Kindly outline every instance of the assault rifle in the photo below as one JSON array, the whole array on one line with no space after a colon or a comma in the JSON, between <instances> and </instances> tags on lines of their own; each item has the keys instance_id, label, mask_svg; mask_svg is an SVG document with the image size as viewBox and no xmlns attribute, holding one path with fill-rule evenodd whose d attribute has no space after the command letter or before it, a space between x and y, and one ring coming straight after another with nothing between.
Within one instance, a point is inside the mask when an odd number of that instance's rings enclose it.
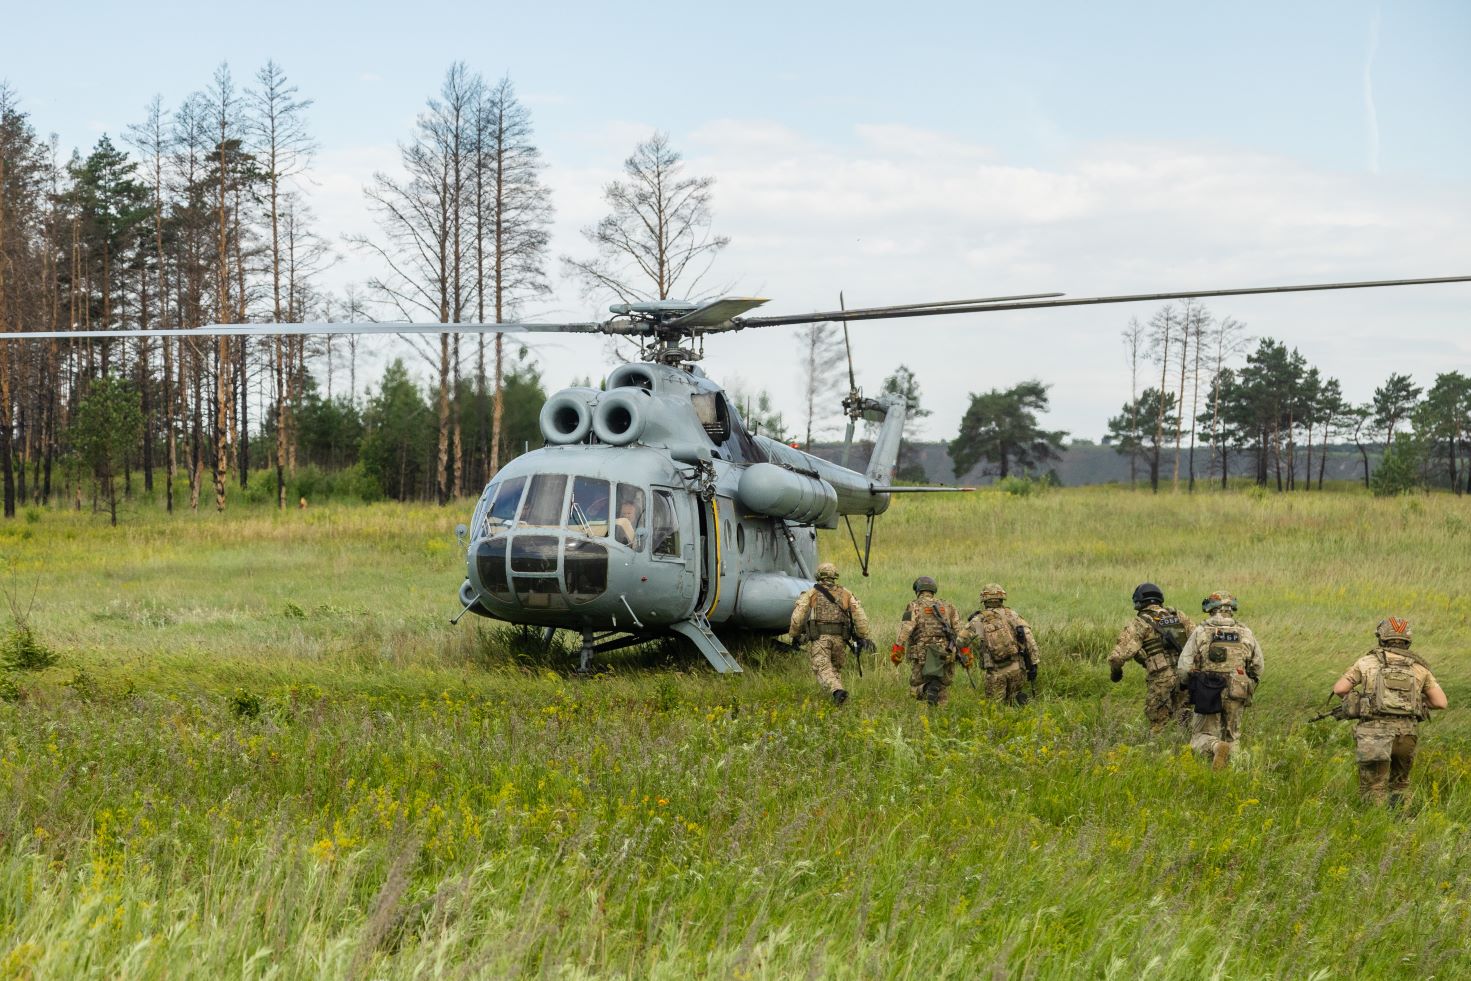
<instances>
[{"instance_id":1,"label":"assault rifle","mask_svg":"<svg viewBox=\"0 0 1471 981\"><path fill-rule=\"evenodd\" d=\"M1014 629L1014 633L1032 691L1033 698L1036 699L1036 681L1038 670L1036 662L1033 658L1026 640L1026 628L1018 624Z\"/></svg>"},{"instance_id":2,"label":"assault rifle","mask_svg":"<svg viewBox=\"0 0 1471 981\"><path fill-rule=\"evenodd\" d=\"M930 606L930 610L946 639L948 652L954 655L960 662L965 671L970 684L973 689L978 689L973 674L969 665L961 655L958 649L958 641L955 634L939 611L937 604Z\"/></svg>"},{"instance_id":3,"label":"assault rifle","mask_svg":"<svg viewBox=\"0 0 1471 981\"><path fill-rule=\"evenodd\" d=\"M1332 718L1339 721L1359 719L1362 715L1362 699L1360 693L1356 691L1351 691L1338 702L1338 704L1308 720L1309 724ZM1333 695L1327 700L1332 701Z\"/></svg>"}]
</instances>

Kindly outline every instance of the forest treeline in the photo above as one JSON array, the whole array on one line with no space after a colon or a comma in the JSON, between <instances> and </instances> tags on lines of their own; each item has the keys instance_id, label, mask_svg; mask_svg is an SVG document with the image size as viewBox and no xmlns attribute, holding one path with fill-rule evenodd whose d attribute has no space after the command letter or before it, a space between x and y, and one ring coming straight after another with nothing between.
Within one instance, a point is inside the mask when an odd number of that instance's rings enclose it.
<instances>
[{"instance_id":1,"label":"forest treeline","mask_svg":"<svg viewBox=\"0 0 1471 981\"><path fill-rule=\"evenodd\" d=\"M1272 338L1251 339L1242 323L1230 317L1215 317L1204 305L1192 301L1162 306L1145 325L1134 319L1122 335L1131 370L1131 398L1109 422L1105 440L1130 459L1132 482L1142 470L1155 491L1166 479L1174 489L1195 489L1198 480L1217 480L1223 486L1245 457L1258 485L1284 490L1323 489L1328 446L1352 443L1360 457L1363 483L1377 493L1392 494L1423 486L1471 493L1471 377L1456 370L1438 373L1427 390L1403 373L1393 373L1362 403L1347 398L1337 378L1328 377L1296 349Z\"/></svg>"},{"instance_id":2,"label":"forest treeline","mask_svg":"<svg viewBox=\"0 0 1471 981\"><path fill-rule=\"evenodd\" d=\"M334 248L318 231L301 180L317 148L306 122L310 103L271 61L242 86L222 64L204 88L169 106L156 97L118 143L105 134L90 151L63 158L55 139L41 139L13 90L0 86L0 330L193 328L209 323L368 319L371 309L398 318L444 322L512 320L522 300L544 292L550 204L528 118L508 78L492 84L456 63L401 145L402 176L376 175L366 194L380 234L343 243L377 258L382 274L337 296L319 287ZM82 340L0 344L0 454L6 515L21 501L44 503L137 482L171 510L179 499L197 508L203 495L223 509L230 486L266 482L279 506L287 503L289 480L304 466L361 467L365 492L448 499L480 484L527 438L524 400L539 402L540 381L532 365L508 363L501 335L441 335L414 347L439 381L427 393L414 386L404 365L391 366L370 398L359 399L356 339L204 337ZM435 448L428 462L399 445L395 455L384 447L427 426ZM348 391L330 391L345 363Z\"/></svg>"}]
</instances>

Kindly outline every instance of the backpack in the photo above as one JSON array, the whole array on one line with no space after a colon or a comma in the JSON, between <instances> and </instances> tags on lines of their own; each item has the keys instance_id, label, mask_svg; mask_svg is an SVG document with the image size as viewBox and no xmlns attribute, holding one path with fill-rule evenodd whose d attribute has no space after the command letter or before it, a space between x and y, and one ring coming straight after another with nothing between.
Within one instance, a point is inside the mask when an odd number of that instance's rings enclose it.
<instances>
[{"instance_id":1,"label":"backpack","mask_svg":"<svg viewBox=\"0 0 1471 981\"><path fill-rule=\"evenodd\" d=\"M1009 623L1008 619L1000 609L984 609L977 614L981 622L980 638L993 663L1001 664L1009 661L1020 652L1016 636Z\"/></svg>"},{"instance_id":2,"label":"backpack","mask_svg":"<svg viewBox=\"0 0 1471 981\"><path fill-rule=\"evenodd\" d=\"M1173 668L1188 637L1178 612L1169 608L1162 608L1157 610L1149 609L1139 611L1138 615L1151 629L1140 642L1144 655L1142 663L1146 671L1152 674L1167 668Z\"/></svg>"},{"instance_id":3,"label":"backpack","mask_svg":"<svg viewBox=\"0 0 1471 981\"><path fill-rule=\"evenodd\" d=\"M1414 671L1414 662L1400 657L1390 663L1385 651L1377 648L1374 653L1379 665L1374 681L1371 694L1373 714L1381 716L1420 718L1422 714L1422 686Z\"/></svg>"}]
</instances>

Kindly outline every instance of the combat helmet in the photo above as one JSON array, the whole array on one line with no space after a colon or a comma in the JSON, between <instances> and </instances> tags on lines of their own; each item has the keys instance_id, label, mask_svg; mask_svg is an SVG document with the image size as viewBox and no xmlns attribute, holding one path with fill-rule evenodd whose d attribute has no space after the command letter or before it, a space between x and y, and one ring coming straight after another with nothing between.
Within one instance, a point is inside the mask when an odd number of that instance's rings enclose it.
<instances>
[{"instance_id":1,"label":"combat helmet","mask_svg":"<svg viewBox=\"0 0 1471 981\"><path fill-rule=\"evenodd\" d=\"M1136 610L1140 609L1151 604L1164 604L1164 595L1161 588L1152 582L1145 582L1138 585L1133 592L1132 601Z\"/></svg>"},{"instance_id":2,"label":"combat helmet","mask_svg":"<svg viewBox=\"0 0 1471 981\"><path fill-rule=\"evenodd\" d=\"M912 584L913 591L917 594L923 592L929 592L934 593L938 592L938 586L937 582L933 577L927 576L919 576Z\"/></svg>"},{"instance_id":3,"label":"combat helmet","mask_svg":"<svg viewBox=\"0 0 1471 981\"><path fill-rule=\"evenodd\" d=\"M1238 608L1238 602L1233 595L1225 591L1217 591L1210 594L1203 602L1203 612L1212 614L1222 608L1226 608L1234 613Z\"/></svg>"},{"instance_id":4,"label":"combat helmet","mask_svg":"<svg viewBox=\"0 0 1471 981\"><path fill-rule=\"evenodd\" d=\"M816 570L816 580L823 581L827 580L836 581L839 577L838 569L835 564L830 562L824 562L819 564Z\"/></svg>"},{"instance_id":5,"label":"combat helmet","mask_svg":"<svg viewBox=\"0 0 1471 981\"><path fill-rule=\"evenodd\" d=\"M980 592L980 598L984 606L1000 605L1005 599L1007 595L1006 591L1000 584L992 582L985 585Z\"/></svg>"},{"instance_id":6,"label":"combat helmet","mask_svg":"<svg viewBox=\"0 0 1471 981\"><path fill-rule=\"evenodd\" d=\"M1392 644L1408 646L1412 640L1412 631L1409 621L1403 618L1391 616L1380 621L1376 628L1376 636L1381 644Z\"/></svg>"}]
</instances>

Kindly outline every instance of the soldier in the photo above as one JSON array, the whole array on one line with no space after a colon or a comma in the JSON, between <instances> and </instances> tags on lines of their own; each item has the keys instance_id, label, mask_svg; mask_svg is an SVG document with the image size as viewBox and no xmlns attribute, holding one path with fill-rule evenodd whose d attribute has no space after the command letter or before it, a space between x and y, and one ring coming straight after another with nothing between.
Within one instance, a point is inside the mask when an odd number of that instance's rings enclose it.
<instances>
[{"instance_id":1,"label":"soldier","mask_svg":"<svg viewBox=\"0 0 1471 981\"><path fill-rule=\"evenodd\" d=\"M971 656L958 650L957 642L961 626L957 610L953 605L936 597L938 586L933 577L921 576L914 581L913 588L916 595L905 610L891 654L891 661L896 667L906 655L911 663L910 689L916 698L928 701L932 705L943 704L948 698L948 690L953 681L956 658L963 658L968 668Z\"/></svg>"},{"instance_id":2,"label":"soldier","mask_svg":"<svg viewBox=\"0 0 1471 981\"><path fill-rule=\"evenodd\" d=\"M985 672L985 694L987 698L1014 704L1025 704L1024 680L1035 682L1037 675L1038 650L1030 625L1013 610L1003 605L1007 594L1002 585L991 583L983 587L980 595L982 609L972 614L960 635L959 643L963 651L969 649L977 652Z\"/></svg>"},{"instance_id":3,"label":"soldier","mask_svg":"<svg viewBox=\"0 0 1471 981\"><path fill-rule=\"evenodd\" d=\"M834 564L825 562L818 566L814 587L799 595L791 617L789 633L794 642L808 641L812 668L818 680L830 693L836 705L842 706L848 698L840 673L844 665L850 639L860 641L860 652L873 649L868 618L856 596L838 584L838 570Z\"/></svg>"},{"instance_id":4,"label":"soldier","mask_svg":"<svg viewBox=\"0 0 1471 981\"><path fill-rule=\"evenodd\" d=\"M1164 594L1158 585L1146 582L1136 586L1132 600L1137 615L1124 629L1108 659L1111 680L1116 683L1123 679L1123 665L1130 660L1137 661L1146 672L1146 691L1145 714L1153 733L1159 733L1173 717L1179 717L1184 725L1186 698L1178 683L1175 670L1175 661L1194 627L1191 621L1176 609L1164 606Z\"/></svg>"},{"instance_id":5,"label":"soldier","mask_svg":"<svg viewBox=\"0 0 1471 981\"><path fill-rule=\"evenodd\" d=\"M1221 770L1227 767L1234 744L1239 739L1242 711L1250 704L1264 667L1262 648L1250 629L1235 619L1238 603L1230 593L1214 591L1205 604L1211 616L1205 622L1194 629L1180 654L1175 670L1189 692L1193 709L1191 746L1199 753L1212 759L1213 769Z\"/></svg>"},{"instance_id":6,"label":"soldier","mask_svg":"<svg viewBox=\"0 0 1471 981\"><path fill-rule=\"evenodd\" d=\"M1428 717L1429 711L1448 708L1448 698L1423 659L1410 651L1411 629L1407 619L1391 617L1379 622L1375 635L1380 644L1363 656L1333 685L1332 692L1342 698L1357 688L1359 708L1347 716L1361 719L1354 731L1360 795L1371 803L1398 805L1406 791L1416 750L1418 723Z\"/></svg>"}]
</instances>

